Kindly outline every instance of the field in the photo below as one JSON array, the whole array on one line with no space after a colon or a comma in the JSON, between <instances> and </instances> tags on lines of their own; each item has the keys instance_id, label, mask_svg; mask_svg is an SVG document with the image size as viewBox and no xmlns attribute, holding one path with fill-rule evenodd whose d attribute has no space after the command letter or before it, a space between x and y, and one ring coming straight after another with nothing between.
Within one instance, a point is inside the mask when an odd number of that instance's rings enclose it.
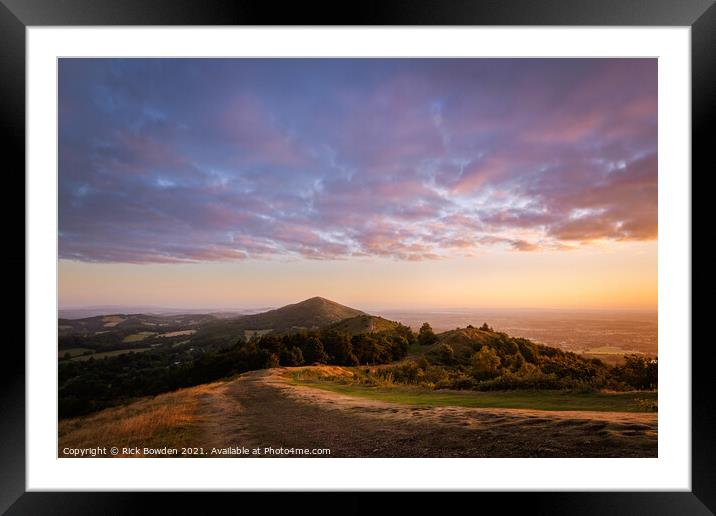
<instances>
[{"instance_id":1,"label":"field","mask_svg":"<svg viewBox=\"0 0 716 516\"><path fill-rule=\"evenodd\" d=\"M160 334L159 337L171 337L182 336L193 335L197 331L192 329L193 330L183 330L164 333Z\"/></svg>"},{"instance_id":2,"label":"field","mask_svg":"<svg viewBox=\"0 0 716 516\"><path fill-rule=\"evenodd\" d=\"M580 393L565 391L531 391L523 390L484 392L470 391L432 390L418 387L404 386L372 386L318 379L298 372L291 375L294 383L346 395L394 403L408 404L418 406L449 406L487 408L511 408L553 411L593 411L616 412L653 412L657 404L657 392L637 392L615 393L594 392Z\"/></svg>"},{"instance_id":3,"label":"field","mask_svg":"<svg viewBox=\"0 0 716 516\"><path fill-rule=\"evenodd\" d=\"M82 361L89 360L92 356L96 360L101 358L117 356L135 352L137 353L147 351L152 348L134 348L132 349L128 349L118 350L103 352L94 353L90 355L75 356L70 360L77 361Z\"/></svg>"},{"instance_id":4,"label":"field","mask_svg":"<svg viewBox=\"0 0 716 516\"><path fill-rule=\"evenodd\" d=\"M107 316L102 318L104 328L105 327L114 327L125 320L125 318L121 316Z\"/></svg>"},{"instance_id":5,"label":"field","mask_svg":"<svg viewBox=\"0 0 716 516\"><path fill-rule=\"evenodd\" d=\"M580 311L558 310L509 310L476 310L429 312L413 312L383 311L380 315L406 324L417 330L424 321L428 321L436 332L449 330L469 324L476 325L487 322L498 331L502 331L516 337L524 337L536 342L579 353L604 353L613 351L621 355L634 352L657 355L658 351L658 328L657 313L649 311Z\"/></svg>"},{"instance_id":6,"label":"field","mask_svg":"<svg viewBox=\"0 0 716 516\"><path fill-rule=\"evenodd\" d=\"M141 341L147 338L156 334L156 332L144 331L133 334L129 335L123 338L122 343L129 343Z\"/></svg>"},{"instance_id":7,"label":"field","mask_svg":"<svg viewBox=\"0 0 716 516\"><path fill-rule=\"evenodd\" d=\"M74 357L80 355L86 352L92 352L93 350L89 348L67 348L69 349L58 350L58 357L64 357L68 353L70 357Z\"/></svg>"}]
</instances>

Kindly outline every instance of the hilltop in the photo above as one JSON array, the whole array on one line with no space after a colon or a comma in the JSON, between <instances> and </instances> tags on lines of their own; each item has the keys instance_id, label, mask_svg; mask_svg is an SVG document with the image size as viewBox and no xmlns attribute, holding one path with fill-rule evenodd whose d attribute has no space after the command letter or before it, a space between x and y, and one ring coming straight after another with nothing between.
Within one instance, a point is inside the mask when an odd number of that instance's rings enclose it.
<instances>
[{"instance_id":1,"label":"hilltop","mask_svg":"<svg viewBox=\"0 0 716 516\"><path fill-rule=\"evenodd\" d=\"M364 312L321 297L313 297L303 301L260 313L219 320L214 320L200 328L193 340L203 343L235 342L237 338L249 339L255 336L260 336L270 334L283 334L301 331L314 330L354 317L365 314Z\"/></svg>"},{"instance_id":2,"label":"hilltop","mask_svg":"<svg viewBox=\"0 0 716 516\"><path fill-rule=\"evenodd\" d=\"M353 335L368 333L377 333L387 331L392 331L398 328L399 323L377 316L364 314L342 320L336 323L329 325L326 329L332 330Z\"/></svg>"},{"instance_id":3,"label":"hilltop","mask_svg":"<svg viewBox=\"0 0 716 516\"><path fill-rule=\"evenodd\" d=\"M306 300L262 313L238 317L235 322L246 329L281 331L289 331L295 329L315 329L353 317L365 315L362 311L342 305L336 302L320 297L313 297Z\"/></svg>"}]
</instances>

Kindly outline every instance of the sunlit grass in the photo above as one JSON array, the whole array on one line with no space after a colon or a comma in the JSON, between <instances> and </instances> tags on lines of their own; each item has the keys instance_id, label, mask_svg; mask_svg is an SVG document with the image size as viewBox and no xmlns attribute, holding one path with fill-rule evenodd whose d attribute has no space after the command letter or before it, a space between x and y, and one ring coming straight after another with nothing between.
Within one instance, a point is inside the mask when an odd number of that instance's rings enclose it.
<instances>
[{"instance_id":1,"label":"sunlit grass","mask_svg":"<svg viewBox=\"0 0 716 516\"><path fill-rule=\"evenodd\" d=\"M341 394L388 402L424 406L452 406L481 408L506 408L565 411L636 412L651 412L656 411L658 392L635 391L631 392L579 392L556 390L466 391L448 390L435 390L423 387L393 383L389 381L367 381L359 374L352 375L344 374L337 376L304 370L292 373L291 378L294 383L321 389Z\"/></svg>"},{"instance_id":2,"label":"sunlit grass","mask_svg":"<svg viewBox=\"0 0 716 516\"><path fill-rule=\"evenodd\" d=\"M59 424L59 447L60 451L65 447L130 447L135 446L146 447L178 447L195 445L195 438L199 430L200 421L196 414L197 397L213 388L215 384L207 384L143 399L126 406L110 408L87 416L63 420Z\"/></svg>"}]
</instances>

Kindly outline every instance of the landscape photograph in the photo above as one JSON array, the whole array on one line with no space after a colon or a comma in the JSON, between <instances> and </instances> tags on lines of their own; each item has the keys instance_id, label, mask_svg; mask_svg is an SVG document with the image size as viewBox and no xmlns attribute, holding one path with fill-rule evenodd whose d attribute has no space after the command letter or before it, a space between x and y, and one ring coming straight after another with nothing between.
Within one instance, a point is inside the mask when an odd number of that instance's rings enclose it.
<instances>
[{"instance_id":1,"label":"landscape photograph","mask_svg":"<svg viewBox=\"0 0 716 516\"><path fill-rule=\"evenodd\" d=\"M58 63L58 301L56 354L58 458L635 458L658 457L658 247L657 60L630 58L61 58Z\"/></svg>"}]
</instances>

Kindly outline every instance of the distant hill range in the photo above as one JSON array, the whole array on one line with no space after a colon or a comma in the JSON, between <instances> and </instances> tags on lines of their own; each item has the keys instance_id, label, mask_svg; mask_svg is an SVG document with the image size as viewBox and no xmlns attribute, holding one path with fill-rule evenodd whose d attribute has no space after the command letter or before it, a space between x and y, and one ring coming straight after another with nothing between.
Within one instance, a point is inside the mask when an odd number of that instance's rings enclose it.
<instances>
[{"instance_id":1,"label":"distant hill range","mask_svg":"<svg viewBox=\"0 0 716 516\"><path fill-rule=\"evenodd\" d=\"M259 313L243 315L209 314L156 315L138 314L111 314L77 319L59 318L59 335L82 335L88 337L96 336L104 340L108 339L107 333L116 333L129 335L139 331L151 330L162 332L193 330L196 334L192 340L229 340L234 341L238 337L249 338L255 335L280 334L306 330L315 330L327 327L352 334L380 331L396 327L397 323L375 316L368 315L361 311L321 297L314 297L303 301Z\"/></svg>"}]
</instances>

